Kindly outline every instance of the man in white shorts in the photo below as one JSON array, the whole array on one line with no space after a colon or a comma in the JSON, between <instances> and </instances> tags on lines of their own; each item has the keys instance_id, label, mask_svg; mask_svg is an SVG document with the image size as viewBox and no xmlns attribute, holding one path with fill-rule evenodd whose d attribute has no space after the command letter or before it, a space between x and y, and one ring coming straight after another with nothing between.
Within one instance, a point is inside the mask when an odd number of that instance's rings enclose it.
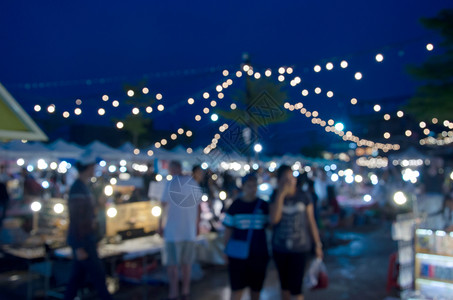
<instances>
[{"instance_id":1,"label":"man in white shorts","mask_svg":"<svg viewBox=\"0 0 453 300\"><path fill-rule=\"evenodd\" d=\"M160 226L163 231L163 236L165 243L162 253L162 262L167 268L169 280L169 292L168 299L181 299L185 300L189 299L191 274L191 267L195 259L195 245L199 215L199 204L201 201L201 190L197 182L190 176L186 176L182 175L182 165L177 161L172 161L169 165L169 172L173 177L172 181L167 182L161 200L164 213L162 215ZM179 298L179 267L181 268L182 278L182 285L181 298Z\"/></svg>"}]
</instances>

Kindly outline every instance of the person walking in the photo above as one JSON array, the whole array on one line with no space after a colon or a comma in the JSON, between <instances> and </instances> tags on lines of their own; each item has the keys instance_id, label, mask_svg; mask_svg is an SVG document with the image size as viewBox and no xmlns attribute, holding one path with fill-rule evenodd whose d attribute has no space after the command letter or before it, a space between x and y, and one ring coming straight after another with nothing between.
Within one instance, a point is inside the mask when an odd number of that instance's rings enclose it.
<instances>
[{"instance_id":1,"label":"person walking","mask_svg":"<svg viewBox=\"0 0 453 300\"><path fill-rule=\"evenodd\" d=\"M442 212L443 220L444 225L443 228L445 231L452 232L453 230L453 197L452 193L451 193L444 195L444 203Z\"/></svg>"},{"instance_id":2,"label":"person walking","mask_svg":"<svg viewBox=\"0 0 453 300\"><path fill-rule=\"evenodd\" d=\"M315 244L316 255L319 259L323 257L322 245L314 215L314 207L309 195L296 187L296 179L290 166L284 164L278 168L277 175L278 187L272 194L270 202L270 221L273 226L272 244L273 250L273 256L278 272L280 281L282 300L304 300L302 286L307 258L309 252L312 248L312 238Z\"/></svg>"},{"instance_id":3,"label":"person walking","mask_svg":"<svg viewBox=\"0 0 453 300\"><path fill-rule=\"evenodd\" d=\"M10 199L7 189L6 183L0 181L0 211L1 209L0 216L0 229L1 227L2 229L3 221L6 217L6 213L8 208L8 204Z\"/></svg>"},{"instance_id":4,"label":"person walking","mask_svg":"<svg viewBox=\"0 0 453 300\"><path fill-rule=\"evenodd\" d=\"M94 174L96 159L86 155L75 164L78 171L78 177L71 187L68 200L69 220L69 225L67 241L73 252L73 263L69 281L64 298L68 300L76 297L78 289L82 287L86 276L92 282L98 293L98 298L104 300L112 298L106 287L106 277L103 264L98 255L97 247L98 237L98 227L96 215L96 202L89 188L89 183Z\"/></svg>"},{"instance_id":5,"label":"person walking","mask_svg":"<svg viewBox=\"0 0 453 300\"><path fill-rule=\"evenodd\" d=\"M179 286L179 269L181 270L182 278L182 287L181 300L188 300L190 293L191 269L196 257L196 240L199 217L199 205L201 201L201 190L197 182L190 176L186 176L182 175L182 167L180 162L176 161L171 161L169 165L169 173L173 177L171 181L167 182L161 199L163 211L162 217L159 223L159 232L163 231L164 247L162 251L162 262L167 268L169 283L169 288L168 299L180 299Z\"/></svg>"},{"instance_id":6,"label":"person walking","mask_svg":"<svg viewBox=\"0 0 453 300\"><path fill-rule=\"evenodd\" d=\"M249 287L251 291L251 300L259 300L266 274L269 257L265 230L269 223L269 204L256 196L258 184L258 180L255 174L249 174L242 178L242 192L239 198L234 201L227 211L223 223L226 227L224 239L228 265L229 278L232 292L231 295L231 300L240 300L245 288ZM249 250L248 254L246 258L239 258L231 257L228 252L228 245L232 239L244 242L248 242Z\"/></svg>"}]
</instances>

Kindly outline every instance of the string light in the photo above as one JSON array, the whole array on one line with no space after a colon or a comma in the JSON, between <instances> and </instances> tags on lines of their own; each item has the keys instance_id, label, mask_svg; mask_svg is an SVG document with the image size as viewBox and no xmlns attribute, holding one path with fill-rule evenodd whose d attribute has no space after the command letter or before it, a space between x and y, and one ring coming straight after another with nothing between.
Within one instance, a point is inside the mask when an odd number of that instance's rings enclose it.
<instances>
[{"instance_id":1,"label":"string light","mask_svg":"<svg viewBox=\"0 0 453 300\"><path fill-rule=\"evenodd\" d=\"M384 58L382 54L378 53L380 54L377 54L375 58L377 62L382 62Z\"/></svg>"},{"instance_id":2,"label":"string light","mask_svg":"<svg viewBox=\"0 0 453 300\"><path fill-rule=\"evenodd\" d=\"M105 109L101 108L98 109L98 113L101 117L102 116L105 114Z\"/></svg>"},{"instance_id":3,"label":"string light","mask_svg":"<svg viewBox=\"0 0 453 300\"><path fill-rule=\"evenodd\" d=\"M163 111L164 109L164 105L160 104L157 106L157 108L159 111Z\"/></svg>"},{"instance_id":4,"label":"string light","mask_svg":"<svg viewBox=\"0 0 453 300\"><path fill-rule=\"evenodd\" d=\"M162 100L163 97L162 94L158 93L157 95L156 93L156 99L158 100Z\"/></svg>"},{"instance_id":5,"label":"string light","mask_svg":"<svg viewBox=\"0 0 453 300\"><path fill-rule=\"evenodd\" d=\"M343 140L347 141L351 141L357 144L382 150L385 152L392 150L399 150L401 145L395 144L390 144L376 143L372 141L364 139L360 139L359 137L355 136L349 131L345 133L344 131L338 130L332 125L336 123L331 119L327 122L330 126L325 127L325 131L334 133L338 135L343 138ZM313 117L311 118L315 118L319 115L317 111L316 114L312 113L305 108L300 109L300 113L304 115L308 118ZM323 128L326 124L326 122L320 118L315 119L317 120L312 121L313 124L321 125ZM294 108L295 107L289 104L283 106L290 111L292 106Z\"/></svg>"},{"instance_id":6,"label":"string light","mask_svg":"<svg viewBox=\"0 0 453 300\"><path fill-rule=\"evenodd\" d=\"M47 111L50 113L54 113L55 111L55 105L52 104L48 106Z\"/></svg>"},{"instance_id":7,"label":"string light","mask_svg":"<svg viewBox=\"0 0 453 300\"><path fill-rule=\"evenodd\" d=\"M41 106L40 105L36 105L35 104L34 109L36 112L40 112L41 110Z\"/></svg>"},{"instance_id":8,"label":"string light","mask_svg":"<svg viewBox=\"0 0 453 300\"><path fill-rule=\"evenodd\" d=\"M76 115L80 115L82 112L82 110L80 108L76 108L74 111L74 112Z\"/></svg>"},{"instance_id":9,"label":"string light","mask_svg":"<svg viewBox=\"0 0 453 300\"><path fill-rule=\"evenodd\" d=\"M361 80L362 78L362 73L358 72L356 72L354 76L356 80Z\"/></svg>"},{"instance_id":10,"label":"string light","mask_svg":"<svg viewBox=\"0 0 453 300\"><path fill-rule=\"evenodd\" d=\"M148 113L152 113L153 110L151 106L147 106L149 107L146 107L146 112Z\"/></svg>"},{"instance_id":11,"label":"string light","mask_svg":"<svg viewBox=\"0 0 453 300\"><path fill-rule=\"evenodd\" d=\"M333 63L329 62L326 64L326 69L328 70L332 70L334 66Z\"/></svg>"},{"instance_id":12,"label":"string light","mask_svg":"<svg viewBox=\"0 0 453 300\"><path fill-rule=\"evenodd\" d=\"M135 94L133 90L129 90L128 89L127 94L129 97L133 97L134 95Z\"/></svg>"},{"instance_id":13,"label":"string light","mask_svg":"<svg viewBox=\"0 0 453 300\"><path fill-rule=\"evenodd\" d=\"M147 94L149 93L149 89L146 87L145 86L142 90L142 93L146 95Z\"/></svg>"},{"instance_id":14,"label":"string light","mask_svg":"<svg viewBox=\"0 0 453 300\"><path fill-rule=\"evenodd\" d=\"M107 95L103 95L102 98L103 101L108 101L109 100L109 96Z\"/></svg>"},{"instance_id":15,"label":"string light","mask_svg":"<svg viewBox=\"0 0 453 300\"><path fill-rule=\"evenodd\" d=\"M112 102L112 106L117 107L119 106L119 101L115 100Z\"/></svg>"},{"instance_id":16,"label":"string light","mask_svg":"<svg viewBox=\"0 0 453 300\"><path fill-rule=\"evenodd\" d=\"M118 129L122 129L124 126L123 122L118 122L117 121L116 126Z\"/></svg>"},{"instance_id":17,"label":"string light","mask_svg":"<svg viewBox=\"0 0 453 300\"><path fill-rule=\"evenodd\" d=\"M317 65L315 66L314 67L314 71L316 72L320 72L321 70L321 66Z\"/></svg>"},{"instance_id":18,"label":"string light","mask_svg":"<svg viewBox=\"0 0 453 300\"><path fill-rule=\"evenodd\" d=\"M340 63L341 68L345 69L346 68L348 67L348 62L344 60Z\"/></svg>"},{"instance_id":19,"label":"string light","mask_svg":"<svg viewBox=\"0 0 453 300\"><path fill-rule=\"evenodd\" d=\"M429 51L432 51L434 48L433 44L430 43L426 45L426 49Z\"/></svg>"}]
</instances>

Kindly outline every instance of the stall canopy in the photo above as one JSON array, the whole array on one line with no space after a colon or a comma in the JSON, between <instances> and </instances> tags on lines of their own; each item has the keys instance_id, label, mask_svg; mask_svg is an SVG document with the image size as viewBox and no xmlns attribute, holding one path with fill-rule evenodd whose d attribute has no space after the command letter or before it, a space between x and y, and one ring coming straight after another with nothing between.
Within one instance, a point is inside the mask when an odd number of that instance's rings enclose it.
<instances>
[{"instance_id":1,"label":"stall canopy","mask_svg":"<svg viewBox=\"0 0 453 300\"><path fill-rule=\"evenodd\" d=\"M100 158L108 160L113 160L130 159L129 155L126 154L119 150L110 147L96 140L85 147L86 151L90 151L95 155Z\"/></svg>"},{"instance_id":2,"label":"stall canopy","mask_svg":"<svg viewBox=\"0 0 453 300\"><path fill-rule=\"evenodd\" d=\"M61 139L59 139L54 142L49 145L48 144L48 149L52 151L54 156L56 157L63 158L69 158L76 159L80 157L80 156L84 151L84 149L76 145L67 142Z\"/></svg>"},{"instance_id":3,"label":"stall canopy","mask_svg":"<svg viewBox=\"0 0 453 300\"><path fill-rule=\"evenodd\" d=\"M396 154L390 155L389 158L391 160L404 160L425 159L428 157L426 156L413 147L411 147L406 150Z\"/></svg>"},{"instance_id":4,"label":"stall canopy","mask_svg":"<svg viewBox=\"0 0 453 300\"><path fill-rule=\"evenodd\" d=\"M48 138L13 97L10 94L0 82L0 140L29 140L46 141Z\"/></svg>"}]
</instances>

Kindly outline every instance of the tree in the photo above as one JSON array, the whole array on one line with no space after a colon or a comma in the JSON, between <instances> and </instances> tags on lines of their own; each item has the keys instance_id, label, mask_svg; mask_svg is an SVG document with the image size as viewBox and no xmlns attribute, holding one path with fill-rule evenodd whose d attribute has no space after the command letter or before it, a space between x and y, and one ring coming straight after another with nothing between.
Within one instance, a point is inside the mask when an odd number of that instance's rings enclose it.
<instances>
[{"instance_id":1,"label":"tree","mask_svg":"<svg viewBox=\"0 0 453 300\"><path fill-rule=\"evenodd\" d=\"M149 143L149 136L146 137L144 136L148 131L147 127L152 126L152 120L141 112L136 114L128 114L123 120L114 119L114 122L121 121L124 123L124 130L130 133L132 140L132 144L137 147L143 144ZM125 92L134 91L132 96L128 94L129 98L124 102L128 105L134 108L137 108L142 111L148 107L155 103L154 94L151 94L149 90L146 86L146 81L142 81L135 85L125 84L123 88L124 88Z\"/></svg>"},{"instance_id":2,"label":"tree","mask_svg":"<svg viewBox=\"0 0 453 300\"><path fill-rule=\"evenodd\" d=\"M122 121L124 124L124 130L130 133L130 134L132 138L132 144L137 147L145 143L140 143L140 137L147 133L147 127L151 121L150 119L147 119L143 117L142 113L135 115L130 114L126 116L126 118Z\"/></svg>"},{"instance_id":3,"label":"tree","mask_svg":"<svg viewBox=\"0 0 453 300\"><path fill-rule=\"evenodd\" d=\"M288 99L286 92L282 90L283 84L276 83L267 78L254 79L247 75L245 89L238 89L233 92L232 98L237 108L230 110L217 110L218 114L226 119L231 120L234 125L241 128L241 137L243 147L238 147L235 149L245 154L250 155L251 144L255 141L258 141L260 137L260 129L266 128L269 125L282 122L287 120L288 116L283 107L284 102Z\"/></svg>"},{"instance_id":4,"label":"tree","mask_svg":"<svg viewBox=\"0 0 453 300\"><path fill-rule=\"evenodd\" d=\"M453 14L453 9L447 9L441 11L436 17L423 19L421 21L425 27L439 31L444 39L440 45L444 50L442 53L432 57L419 67L410 67L409 72L418 79L425 81L425 84L418 89L416 94L409 102L406 108L411 113L419 120L430 120L435 117L441 120L451 120L453 109Z\"/></svg>"}]
</instances>

